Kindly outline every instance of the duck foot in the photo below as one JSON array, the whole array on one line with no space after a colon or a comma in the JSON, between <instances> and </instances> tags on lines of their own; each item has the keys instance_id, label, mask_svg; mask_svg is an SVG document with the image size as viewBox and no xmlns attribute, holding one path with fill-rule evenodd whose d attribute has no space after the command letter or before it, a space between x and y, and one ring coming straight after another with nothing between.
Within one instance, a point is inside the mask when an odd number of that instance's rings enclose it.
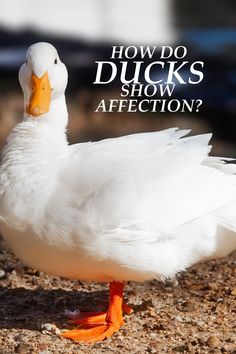
<instances>
[{"instance_id":1,"label":"duck foot","mask_svg":"<svg viewBox=\"0 0 236 354\"><path fill-rule=\"evenodd\" d=\"M112 335L115 331L119 330L119 328L115 328L111 325L105 324L104 325L100 325L87 329L76 329L67 331L61 334L62 337L76 341L80 341L84 342L93 343L99 341L101 341L107 338L112 336Z\"/></svg>"},{"instance_id":2,"label":"duck foot","mask_svg":"<svg viewBox=\"0 0 236 354\"><path fill-rule=\"evenodd\" d=\"M113 333L119 330L119 329L124 323L122 312L130 313L134 311L127 305L123 303L123 295L124 283L116 282L110 282L110 297L108 311L106 312L91 313L91 312L86 313L82 313L76 318L71 320L70 323L79 324L81 328L71 330L61 333L62 337L70 339L77 341L90 342L90 343L100 341L112 336Z\"/></svg>"}]
</instances>

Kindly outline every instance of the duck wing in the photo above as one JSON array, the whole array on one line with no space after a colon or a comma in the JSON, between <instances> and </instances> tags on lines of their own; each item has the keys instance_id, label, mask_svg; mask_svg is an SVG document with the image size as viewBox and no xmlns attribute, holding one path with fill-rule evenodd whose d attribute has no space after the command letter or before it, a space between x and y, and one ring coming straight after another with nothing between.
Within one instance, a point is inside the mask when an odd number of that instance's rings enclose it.
<instances>
[{"instance_id":1,"label":"duck wing","mask_svg":"<svg viewBox=\"0 0 236 354\"><path fill-rule=\"evenodd\" d=\"M236 177L231 173L225 173L223 169L216 168L210 163L206 163L208 154L211 148L208 144L212 134L200 135L182 138L190 131L174 128L159 132L128 135L120 138L108 139L93 143L87 143L72 145L62 180L64 185L69 193L73 193L73 203L83 212L89 207L95 224L103 225L103 232L106 227L116 229L121 227L130 228L135 226L141 230L146 228L154 230L156 235L167 234L179 226L202 216L227 204L236 199Z\"/></svg>"}]
</instances>

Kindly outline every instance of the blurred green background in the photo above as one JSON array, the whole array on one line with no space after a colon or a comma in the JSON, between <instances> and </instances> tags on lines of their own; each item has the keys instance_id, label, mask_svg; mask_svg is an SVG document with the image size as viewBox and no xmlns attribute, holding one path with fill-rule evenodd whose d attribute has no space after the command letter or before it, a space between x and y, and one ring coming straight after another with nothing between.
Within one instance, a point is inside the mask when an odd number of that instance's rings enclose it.
<instances>
[{"instance_id":1,"label":"blurred green background","mask_svg":"<svg viewBox=\"0 0 236 354\"><path fill-rule=\"evenodd\" d=\"M194 133L214 132L213 142L214 146L213 154L221 156L236 156L236 46L236 3L232 0L207 0L200 2L184 0L180 1L174 0L64 0L43 0L36 2L29 0L0 0L0 147L2 146L10 130L22 118L23 100L17 74L20 66L24 61L25 53L29 45L38 41L47 41L55 45L69 72L69 85L66 93L70 118L69 127L69 139L71 143L82 141L99 139L137 132L158 130L174 126L192 129ZM188 48L188 57L189 61L201 60L205 61L204 72L204 79L201 85L177 87L175 94L177 98L201 98L203 102L199 113L180 113L94 113L98 103L102 98L119 98L120 86L117 82L107 87L95 87L93 83L96 71L95 60L109 60L112 45L169 45L173 46L184 45Z\"/></svg>"}]
</instances>

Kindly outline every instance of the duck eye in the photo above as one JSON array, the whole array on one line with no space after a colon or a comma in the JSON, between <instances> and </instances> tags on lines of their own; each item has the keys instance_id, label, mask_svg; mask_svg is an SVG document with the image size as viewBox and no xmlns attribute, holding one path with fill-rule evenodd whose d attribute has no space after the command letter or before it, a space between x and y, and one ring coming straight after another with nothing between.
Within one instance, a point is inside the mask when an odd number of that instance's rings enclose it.
<instances>
[{"instance_id":1,"label":"duck eye","mask_svg":"<svg viewBox=\"0 0 236 354\"><path fill-rule=\"evenodd\" d=\"M57 64L58 62L56 58L54 61L54 64Z\"/></svg>"},{"instance_id":2,"label":"duck eye","mask_svg":"<svg viewBox=\"0 0 236 354\"><path fill-rule=\"evenodd\" d=\"M28 64L28 60L27 61L26 59L25 64Z\"/></svg>"}]
</instances>

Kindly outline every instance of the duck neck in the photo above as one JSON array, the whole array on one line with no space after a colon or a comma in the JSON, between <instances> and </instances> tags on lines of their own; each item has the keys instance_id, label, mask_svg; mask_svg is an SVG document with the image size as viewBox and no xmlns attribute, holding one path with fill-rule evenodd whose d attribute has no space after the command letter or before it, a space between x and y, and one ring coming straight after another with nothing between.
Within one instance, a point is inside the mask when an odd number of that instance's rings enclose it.
<instances>
[{"instance_id":1,"label":"duck neck","mask_svg":"<svg viewBox=\"0 0 236 354\"><path fill-rule=\"evenodd\" d=\"M2 152L0 166L0 220L5 217L13 223L17 223L29 219L34 220L41 215L40 212L55 188L60 172L63 171L68 149L68 144L65 131L67 120L67 113L65 104L65 100L59 99L57 106L55 101L52 103L50 112L43 116L35 118L31 118L25 115L23 121L14 127ZM30 209L29 205L34 205L34 208Z\"/></svg>"},{"instance_id":2,"label":"duck neck","mask_svg":"<svg viewBox=\"0 0 236 354\"><path fill-rule=\"evenodd\" d=\"M52 129L56 129L57 134L60 130L65 132L67 124L68 124L68 115L66 101L64 93L63 95L57 96L53 96L51 100L49 112L41 116L37 117L33 117L29 116L26 112L24 115L23 121L27 121L39 123L47 123ZM25 112L28 100L27 97L24 97L24 102Z\"/></svg>"},{"instance_id":3,"label":"duck neck","mask_svg":"<svg viewBox=\"0 0 236 354\"><path fill-rule=\"evenodd\" d=\"M66 130L68 115L66 105L65 98L64 96L52 100L50 110L47 114L37 117L31 117L25 114L22 122L17 125L12 131L8 138L7 143L3 151L1 165L2 168L5 163L9 166L10 161L14 168L20 166L21 170L26 169L30 170L32 165L37 166L42 171L42 167L48 168L48 163L53 163L56 161L67 151L68 145L66 134Z\"/></svg>"}]
</instances>

